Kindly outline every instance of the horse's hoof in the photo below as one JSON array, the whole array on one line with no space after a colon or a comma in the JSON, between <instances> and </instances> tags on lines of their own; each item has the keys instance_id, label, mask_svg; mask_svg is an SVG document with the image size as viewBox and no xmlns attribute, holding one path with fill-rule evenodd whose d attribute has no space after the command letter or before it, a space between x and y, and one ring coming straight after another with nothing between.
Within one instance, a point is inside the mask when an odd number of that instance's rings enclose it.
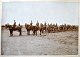
<instances>
[{"instance_id":1,"label":"horse's hoof","mask_svg":"<svg viewBox=\"0 0 80 57\"><path fill-rule=\"evenodd\" d=\"M19 36L21 36L20 34Z\"/></svg>"},{"instance_id":2,"label":"horse's hoof","mask_svg":"<svg viewBox=\"0 0 80 57\"><path fill-rule=\"evenodd\" d=\"M8 37L12 37L12 35L11 35Z\"/></svg>"}]
</instances>

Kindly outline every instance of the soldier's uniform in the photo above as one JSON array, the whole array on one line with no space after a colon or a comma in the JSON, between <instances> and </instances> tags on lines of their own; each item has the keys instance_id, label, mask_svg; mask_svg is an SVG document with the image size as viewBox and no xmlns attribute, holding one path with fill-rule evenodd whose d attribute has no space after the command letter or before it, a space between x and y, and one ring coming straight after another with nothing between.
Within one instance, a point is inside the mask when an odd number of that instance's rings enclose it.
<instances>
[{"instance_id":1,"label":"soldier's uniform","mask_svg":"<svg viewBox=\"0 0 80 57\"><path fill-rule=\"evenodd\" d=\"M16 23L14 19L14 22L13 27L15 28L16 27Z\"/></svg>"},{"instance_id":2,"label":"soldier's uniform","mask_svg":"<svg viewBox=\"0 0 80 57\"><path fill-rule=\"evenodd\" d=\"M32 27L33 22L32 24L32 20L30 24Z\"/></svg>"}]
</instances>

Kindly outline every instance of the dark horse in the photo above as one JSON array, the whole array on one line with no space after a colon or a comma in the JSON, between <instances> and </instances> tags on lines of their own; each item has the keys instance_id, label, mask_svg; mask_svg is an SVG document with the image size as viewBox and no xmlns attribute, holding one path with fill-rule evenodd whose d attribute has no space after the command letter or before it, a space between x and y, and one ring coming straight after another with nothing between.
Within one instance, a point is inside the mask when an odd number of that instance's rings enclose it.
<instances>
[{"instance_id":1,"label":"dark horse","mask_svg":"<svg viewBox=\"0 0 80 57\"><path fill-rule=\"evenodd\" d=\"M14 27L13 25L9 25L10 36L13 36L13 31L17 31L21 34L18 35L22 35L21 26L18 26Z\"/></svg>"},{"instance_id":2,"label":"dark horse","mask_svg":"<svg viewBox=\"0 0 80 57\"><path fill-rule=\"evenodd\" d=\"M29 24L25 24L25 27L27 31L27 35L30 35L31 26Z\"/></svg>"},{"instance_id":3,"label":"dark horse","mask_svg":"<svg viewBox=\"0 0 80 57\"><path fill-rule=\"evenodd\" d=\"M36 34L37 36L38 26L33 26L33 30L34 36Z\"/></svg>"},{"instance_id":4,"label":"dark horse","mask_svg":"<svg viewBox=\"0 0 80 57\"><path fill-rule=\"evenodd\" d=\"M27 31L27 35L31 35L30 34L31 29L33 31L33 35L37 34L35 35L37 35L38 27L36 26L31 25L27 24L25 24L25 27Z\"/></svg>"}]
</instances>

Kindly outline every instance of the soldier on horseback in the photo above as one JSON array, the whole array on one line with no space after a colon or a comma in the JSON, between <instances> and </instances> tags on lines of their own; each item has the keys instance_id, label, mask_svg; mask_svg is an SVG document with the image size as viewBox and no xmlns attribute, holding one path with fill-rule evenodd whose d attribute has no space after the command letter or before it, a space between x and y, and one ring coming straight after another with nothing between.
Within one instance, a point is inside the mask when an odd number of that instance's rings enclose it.
<instances>
[{"instance_id":1,"label":"soldier on horseback","mask_svg":"<svg viewBox=\"0 0 80 57\"><path fill-rule=\"evenodd\" d=\"M30 24L32 27L33 22L32 24L32 19Z\"/></svg>"},{"instance_id":2,"label":"soldier on horseback","mask_svg":"<svg viewBox=\"0 0 80 57\"><path fill-rule=\"evenodd\" d=\"M15 29L16 25L16 21L14 20L13 28L14 27Z\"/></svg>"},{"instance_id":3,"label":"soldier on horseback","mask_svg":"<svg viewBox=\"0 0 80 57\"><path fill-rule=\"evenodd\" d=\"M46 33L47 27L46 23L47 25L46 21L44 24L44 29Z\"/></svg>"},{"instance_id":4,"label":"soldier on horseback","mask_svg":"<svg viewBox=\"0 0 80 57\"><path fill-rule=\"evenodd\" d=\"M32 23L33 25L32 19L29 27L30 27L30 30L34 30L33 29Z\"/></svg>"},{"instance_id":5,"label":"soldier on horseback","mask_svg":"<svg viewBox=\"0 0 80 57\"><path fill-rule=\"evenodd\" d=\"M21 27L19 23L19 26L16 26L16 21L14 19L14 24L13 25L9 25L10 36L13 36L13 31L18 31L20 36L21 35L22 35Z\"/></svg>"},{"instance_id":6,"label":"soldier on horseback","mask_svg":"<svg viewBox=\"0 0 80 57\"><path fill-rule=\"evenodd\" d=\"M39 22L37 20L36 26L40 27L39 26Z\"/></svg>"},{"instance_id":7,"label":"soldier on horseback","mask_svg":"<svg viewBox=\"0 0 80 57\"><path fill-rule=\"evenodd\" d=\"M19 25L20 27L20 22Z\"/></svg>"},{"instance_id":8,"label":"soldier on horseback","mask_svg":"<svg viewBox=\"0 0 80 57\"><path fill-rule=\"evenodd\" d=\"M46 21L44 24L45 28L46 26Z\"/></svg>"}]
</instances>

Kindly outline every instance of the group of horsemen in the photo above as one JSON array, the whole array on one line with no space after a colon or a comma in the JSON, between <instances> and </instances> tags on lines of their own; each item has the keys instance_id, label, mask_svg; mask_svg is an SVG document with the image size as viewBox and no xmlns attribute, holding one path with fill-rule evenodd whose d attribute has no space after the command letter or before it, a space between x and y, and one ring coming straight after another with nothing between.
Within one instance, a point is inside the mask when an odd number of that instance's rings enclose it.
<instances>
[{"instance_id":1,"label":"group of horsemen","mask_svg":"<svg viewBox=\"0 0 80 57\"><path fill-rule=\"evenodd\" d=\"M56 24L47 24L46 21L43 25L42 23L39 24L38 20L35 26L37 26L39 28L43 28L43 30L47 31L48 29L48 32L54 32L63 31L67 31L78 30L78 26L72 25L66 25L66 24L58 26L56 22ZM30 24L25 23L25 28L26 26L26 25L33 26L32 20ZM15 20L14 22L14 26L16 24ZM20 24L19 25L20 27Z\"/></svg>"},{"instance_id":2,"label":"group of horsemen","mask_svg":"<svg viewBox=\"0 0 80 57\"><path fill-rule=\"evenodd\" d=\"M33 25L32 20L30 24L25 23L25 27L27 31L27 34L30 35L30 31L32 30L34 34L38 35L37 34L37 31L40 31L40 36L41 34L41 33L48 32L49 33L53 32L57 32L70 31L75 31L73 30L78 31L78 26L74 25L65 25L67 24L61 25L57 25L57 23L55 24L48 24L45 22L44 24L40 23L37 21L36 25ZM21 27L20 22L18 26L16 25L16 21L14 19L14 24L12 25L13 29L11 29L11 33L15 30L16 30L17 27L20 28L20 34L21 32L22 25ZM17 30L18 30L18 29L17 28Z\"/></svg>"}]
</instances>

